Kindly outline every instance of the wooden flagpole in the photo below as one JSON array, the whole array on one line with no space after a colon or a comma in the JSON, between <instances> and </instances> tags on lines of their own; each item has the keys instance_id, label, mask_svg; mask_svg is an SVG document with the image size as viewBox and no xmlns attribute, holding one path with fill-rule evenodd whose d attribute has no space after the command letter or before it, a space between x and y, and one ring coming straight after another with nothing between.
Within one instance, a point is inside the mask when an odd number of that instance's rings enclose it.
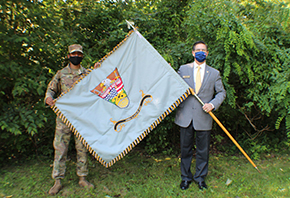
<instances>
[{"instance_id":1,"label":"wooden flagpole","mask_svg":"<svg viewBox=\"0 0 290 198\"><path fill-rule=\"evenodd\" d=\"M254 167L259 173L261 173L257 167L247 154L241 147L237 142L227 130L217 118L212 112L208 112L211 116L222 129L228 136L239 149L244 155L248 160ZM197 100L202 104L203 107L204 105L203 101L199 98L192 88L190 88L190 90L192 94L193 95L194 95Z\"/></svg>"}]
</instances>

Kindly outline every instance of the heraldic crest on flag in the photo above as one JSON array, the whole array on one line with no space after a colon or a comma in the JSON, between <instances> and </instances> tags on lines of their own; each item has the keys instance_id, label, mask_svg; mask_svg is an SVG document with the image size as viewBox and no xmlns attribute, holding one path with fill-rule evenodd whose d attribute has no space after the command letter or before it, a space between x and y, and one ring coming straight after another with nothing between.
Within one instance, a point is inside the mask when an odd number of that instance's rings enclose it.
<instances>
[{"instance_id":1,"label":"heraldic crest on flag","mask_svg":"<svg viewBox=\"0 0 290 198\"><path fill-rule=\"evenodd\" d=\"M188 85L184 81L162 57L142 35L135 29L130 31L124 40L117 45L112 51L100 60L101 66L96 69L92 69L87 75L82 77L70 90L62 94L56 99L55 104L52 108L59 118L72 130L74 134L97 160L106 167L110 167L116 162L121 159L141 141L167 116L183 101L190 95L190 90Z\"/></svg>"},{"instance_id":2,"label":"heraldic crest on flag","mask_svg":"<svg viewBox=\"0 0 290 198\"><path fill-rule=\"evenodd\" d=\"M96 87L92 90L91 91L99 96L103 99L107 101L112 103L121 108L124 108L128 106L129 104L129 100L127 95L124 89L124 86L121 78L117 69L116 67L115 70L105 79Z\"/></svg>"}]
</instances>

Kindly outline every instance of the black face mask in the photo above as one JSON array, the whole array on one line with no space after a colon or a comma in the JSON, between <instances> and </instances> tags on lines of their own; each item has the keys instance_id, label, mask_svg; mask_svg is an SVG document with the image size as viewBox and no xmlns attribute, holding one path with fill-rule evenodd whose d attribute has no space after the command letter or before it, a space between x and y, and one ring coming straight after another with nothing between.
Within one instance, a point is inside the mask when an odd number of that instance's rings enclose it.
<instances>
[{"instance_id":1,"label":"black face mask","mask_svg":"<svg viewBox=\"0 0 290 198\"><path fill-rule=\"evenodd\" d=\"M70 62L74 65L79 65L81 62L83 58L78 56L71 56L69 59Z\"/></svg>"}]
</instances>

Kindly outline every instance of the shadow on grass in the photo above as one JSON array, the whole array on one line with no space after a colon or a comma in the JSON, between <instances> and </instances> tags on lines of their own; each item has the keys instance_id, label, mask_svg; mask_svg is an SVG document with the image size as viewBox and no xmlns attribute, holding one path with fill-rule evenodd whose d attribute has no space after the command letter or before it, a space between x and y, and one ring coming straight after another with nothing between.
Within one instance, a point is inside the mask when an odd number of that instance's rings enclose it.
<instances>
[{"instance_id":1,"label":"shadow on grass","mask_svg":"<svg viewBox=\"0 0 290 198\"><path fill-rule=\"evenodd\" d=\"M207 190L199 190L195 184L191 184L190 189L183 191L179 188L180 180L180 159L176 156L166 156L162 155L146 156L141 151L133 150L121 160L108 169L104 167L92 158L90 158L89 165L90 172L87 179L96 186L94 189L85 189L78 186L78 180L75 169L76 167L75 160L69 160L67 163L66 179L62 180L63 188L56 197L72 197L76 198L91 197L102 197L106 198L113 197L147 197L195 197L199 198L206 197L230 197L234 198L251 197L290 197L290 159L288 155L265 155L259 160L255 162L261 171L261 173L255 170L249 162L242 156L235 156L211 155L210 160L209 173L206 179L209 189ZM51 178L52 164L52 159L43 158L36 160L30 160L18 165L7 166L1 169L0 193L0 197L49 197L47 193L54 182ZM193 160L192 171L194 171L194 162Z\"/></svg>"}]
</instances>

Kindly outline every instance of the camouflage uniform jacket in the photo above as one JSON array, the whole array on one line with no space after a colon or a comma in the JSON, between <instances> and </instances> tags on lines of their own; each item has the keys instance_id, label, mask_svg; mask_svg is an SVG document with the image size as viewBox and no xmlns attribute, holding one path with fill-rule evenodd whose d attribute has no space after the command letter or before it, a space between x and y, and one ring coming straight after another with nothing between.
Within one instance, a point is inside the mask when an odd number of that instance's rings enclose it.
<instances>
[{"instance_id":1,"label":"camouflage uniform jacket","mask_svg":"<svg viewBox=\"0 0 290 198\"><path fill-rule=\"evenodd\" d=\"M68 64L67 66L62 69L57 71L57 72L48 85L44 101L45 102L48 97L50 97L54 99L58 97L57 96L63 92L68 91L73 85L83 74L87 74L88 72L88 70L81 66L80 65L80 69L76 72L71 69Z\"/></svg>"}]
</instances>

